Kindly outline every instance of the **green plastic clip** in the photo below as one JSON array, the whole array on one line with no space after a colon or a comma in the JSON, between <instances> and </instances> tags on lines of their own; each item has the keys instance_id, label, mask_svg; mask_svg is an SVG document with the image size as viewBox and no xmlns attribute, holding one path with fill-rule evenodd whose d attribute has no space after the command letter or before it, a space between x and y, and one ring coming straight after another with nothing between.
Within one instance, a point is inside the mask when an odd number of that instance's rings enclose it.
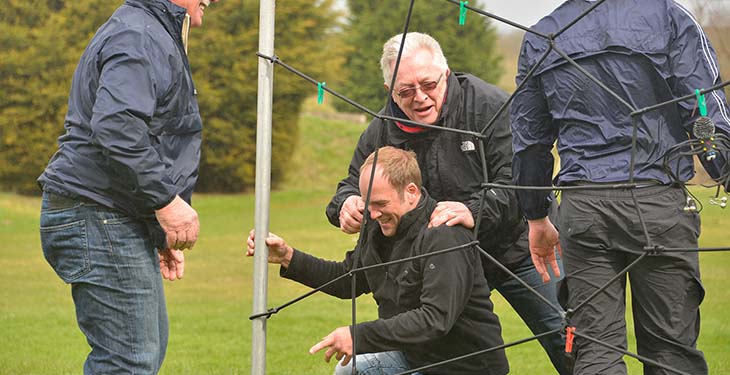
<instances>
[{"instance_id":1,"label":"green plastic clip","mask_svg":"<svg viewBox=\"0 0 730 375\"><path fill-rule=\"evenodd\" d=\"M701 117L702 116L707 116L707 113L706 102L704 94L700 94L700 89L696 89L695 93L697 98L697 101Z\"/></svg>"},{"instance_id":2,"label":"green plastic clip","mask_svg":"<svg viewBox=\"0 0 730 375\"><path fill-rule=\"evenodd\" d=\"M324 96L325 90L324 92L324 87L326 84L326 82L318 82L318 87L317 104L323 104L324 100Z\"/></svg>"},{"instance_id":3,"label":"green plastic clip","mask_svg":"<svg viewBox=\"0 0 730 375\"><path fill-rule=\"evenodd\" d=\"M468 1L460 1L460 6L459 21L459 25L465 25L467 10L466 5L468 5Z\"/></svg>"}]
</instances>

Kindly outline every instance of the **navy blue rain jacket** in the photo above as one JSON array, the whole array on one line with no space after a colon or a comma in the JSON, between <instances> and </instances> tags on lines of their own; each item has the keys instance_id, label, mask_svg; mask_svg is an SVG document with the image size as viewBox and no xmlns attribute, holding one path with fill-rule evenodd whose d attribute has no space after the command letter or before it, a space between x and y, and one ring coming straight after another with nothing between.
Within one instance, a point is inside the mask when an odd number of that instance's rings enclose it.
<instances>
[{"instance_id":1,"label":"navy blue rain jacket","mask_svg":"<svg viewBox=\"0 0 730 375\"><path fill-rule=\"evenodd\" d=\"M693 93L721 82L715 53L696 19L685 9L671 0L609 0L601 4L556 39L556 46L608 87L633 108L640 109ZM553 50L515 97L510 111L514 150L513 175L517 185L549 186L553 167L553 159L550 150L556 140L562 168L553 182L558 186L582 181L593 182L616 182L629 180L632 133L631 108L609 94ZM638 118L637 151L635 163L635 180L652 180L668 183L670 179L663 167L663 159L669 148L691 137L694 120L699 116L694 99L649 112ZM575 19L596 1L568 0L532 28L546 34L556 32ZM529 33L523 41L516 80L519 85L548 50L548 41ZM730 135L730 118L724 92L717 90L706 95L708 114L716 123L716 132ZM527 219L545 218L548 208L547 192L519 191L519 196ZM689 155L673 164L673 171L682 182L694 177L693 160ZM716 161L723 169L725 159L719 156Z\"/></svg>"},{"instance_id":2,"label":"navy blue rain jacket","mask_svg":"<svg viewBox=\"0 0 730 375\"><path fill-rule=\"evenodd\" d=\"M95 34L83 54L74 74L65 121L66 133L58 139L59 148L38 180L44 190L66 195L82 196L137 218L153 217L155 209L163 208L177 195L189 202L197 178L200 155L202 125L187 57L183 49L181 30L186 10L166 0L127 0Z\"/></svg>"}]
</instances>

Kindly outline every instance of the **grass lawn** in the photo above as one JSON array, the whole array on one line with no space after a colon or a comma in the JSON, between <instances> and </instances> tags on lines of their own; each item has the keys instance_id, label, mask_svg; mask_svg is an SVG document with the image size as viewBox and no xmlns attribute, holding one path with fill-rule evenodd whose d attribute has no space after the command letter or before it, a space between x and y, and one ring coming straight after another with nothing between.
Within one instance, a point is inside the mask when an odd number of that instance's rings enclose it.
<instances>
[{"instance_id":1,"label":"grass lawn","mask_svg":"<svg viewBox=\"0 0 730 375\"><path fill-rule=\"evenodd\" d=\"M244 241L249 229L253 227L254 199L253 194L237 195L198 195L193 199L201 217L201 237L195 249L186 253L187 266L184 280L166 284L171 334L163 374L250 374L251 330L252 260L244 256ZM38 219L39 199L0 192L0 239L4 245L0 252L0 374L79 374L88 348L76 325L69 288L57 278L43 258L38 237ZM271 230L285 237L292 245L325 258L341 259L343 252L354 247L355 237L345 235L325 222L324 209L339 179L344 175L349 158L362 126L304 117L301 134L313 134L302 140L293 162L296 167L282 188L271 196ZM308 348L336 327L350 324L350 300L344 301L318 294L282 310L267 321L267 374L331 374L332 365L324 363L321 355L307 355ZM730 325L727 319L730 303L729 280L730 252L701 254L706 297L702 307L702 333L698 345L706 354L712 374L727 373L730 366ZM702 246L727 246L728 212L707 204L711 191L704 188L697 193L704 205ZM531 342L507 350L513 374L553 374L548 360L537 343ZM306 292L307 288L278 277L278 268L271 266L269 270L268 306L275 307ZM529 331L500 296L494 293L495 310L502 320L505 342L530 337ZM358 300L358 321L373 319L377 313L369 295ZM627 359L632 374L641 374L640 365L634 359Z\"/></svg>"}]
</instances>

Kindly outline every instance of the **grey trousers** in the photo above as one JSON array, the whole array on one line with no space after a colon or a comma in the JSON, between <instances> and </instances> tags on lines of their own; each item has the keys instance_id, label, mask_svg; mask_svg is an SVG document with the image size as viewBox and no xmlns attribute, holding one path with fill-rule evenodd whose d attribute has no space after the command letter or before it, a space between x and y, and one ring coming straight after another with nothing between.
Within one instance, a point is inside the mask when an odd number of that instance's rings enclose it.
<instances>
[{"instance_id":1,"label":"grey trousers","mask_svg":"<svg viewBox=\"0 0 730 375\"><path fill-rule=\"evenodd\" d=\"M660 363L691 374L707 374L708 370L703 353L695 348L700 326L699 306L704 296L697 252L667 252L647 256L631 268L628 273L632 295L632 306L638 354ZM589 191L563 191L559 214L560 240L566 277L562 292L567 294L566 309L575 308L643 253L647 243L631 193L626 190L611 190ZM699 214L684 210L686 199L685 192L679 187L656 186L634 190L653 245L678 248L697 248L700 228ZM625 300L626 276L623 275L606 289L578 308L570 317L569 324L579 332L616 347L627 349L625 313ZM627 370L621 353L586 339L576 337L574 343L575 363L574 374L626 374ZM675 374L665 369L644 363L644 374Z\"/></svg>"}]
</instances>

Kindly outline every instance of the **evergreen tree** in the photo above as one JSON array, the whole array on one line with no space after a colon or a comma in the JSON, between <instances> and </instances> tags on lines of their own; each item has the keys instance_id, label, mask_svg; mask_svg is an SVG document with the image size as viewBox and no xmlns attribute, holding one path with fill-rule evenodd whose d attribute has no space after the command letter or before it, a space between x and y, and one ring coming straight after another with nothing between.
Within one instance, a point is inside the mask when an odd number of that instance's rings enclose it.
<instances>
[{"instance_id":1,"label":"evergreen tree","mask_svg":"<svg viewBox=\"0 0 730 375\"><path fill-rule=\"evenodd\" d=\"M240 3L225 1L216 4L206 16L204 30L194 30L189 51L204 121L204 142L198 191L234 192L254 187L255 163L258 59L256 55L258 48L258 4L253 2ZM329 50L341 48L342 43L335 29L338 15L332 8L333 1L292 0L277 3L275 17L275 54L283 61L310 76L324 80L342 76L342 58L328 56ZM272 184L275 188L282 181L290 159L299 137L297 120L303 101L316 94L316 87L290 72L277 66L274 70L273 125L272 144Z\"/></svg>"},{"instance_id":2,"label":"evergreen tree","mask_svg":"<svg viewBox=\"0 0 730 375\"><path fill-rule=\"evenodd\" d=\"M72 75L84 48L95 32L123 1L103 1L28 0L8 2L0 11L0 46L0 83L4 92L0 97L0 190L39 194L35 181L56 149L56 140L64 131L63 124ZM204 126L201 174L197 191L235 192L254 187L255 144L258 48L258 2L221 1L206 10L205 26L190 31L189 57L197 89ZM332 8L332 0L287 0L276 7L276 52L281 58L314 77L340 77L343 58L326 56L328 49L343 49L335 29L338 15ZM272 184L276 186L280 182L298 138L297 121L302 102L316 92L316 88L283 69L275 69L274 89Z\"/></svg>"},{"instance_id":3,"label":"evergreen tree","mask_svg":"<svg viewBox=\"0 0 730 375\"><path fill-rule=\"evenodd\" d=\"M76 2L37 0L33 1L9 2L0 10L0 28L5 31L0 34L0 85L5 93L0 96L0 179L0 189L25 193L38 194L39 190L35 180L39 176L56 147L56 139L64 132L63 123L73 70L87 42L99 26L104 22L119 3L82 1Z\"/></svg>"},{"instance_id":4,"label":"evergreen tree","mask_svg":"<svg viewBox=\"0 0 730 375\"><path fill-rule=\"evenodd\" d=\"M337 91L376 112L384 106L387 97L379 64L383 45L390 37L403 32L410 1L400 0L386 2L375 0L348 0L350 15L345 38L351 49L346 56L346 65L351 75ZM452 71L460 71L472 73L488 82L496 83L501 74L500 59L495 49L496 33L487 17L468 11L465 25L459 25L459 6L443 0L420 0L415 2L408 32L418 31L429 34L439 41ZM337 109L350 111L354 108L341 101L335 103ZM478 0L471 0L468 5L483 9Z\"/></svg>"}]
</instances>

